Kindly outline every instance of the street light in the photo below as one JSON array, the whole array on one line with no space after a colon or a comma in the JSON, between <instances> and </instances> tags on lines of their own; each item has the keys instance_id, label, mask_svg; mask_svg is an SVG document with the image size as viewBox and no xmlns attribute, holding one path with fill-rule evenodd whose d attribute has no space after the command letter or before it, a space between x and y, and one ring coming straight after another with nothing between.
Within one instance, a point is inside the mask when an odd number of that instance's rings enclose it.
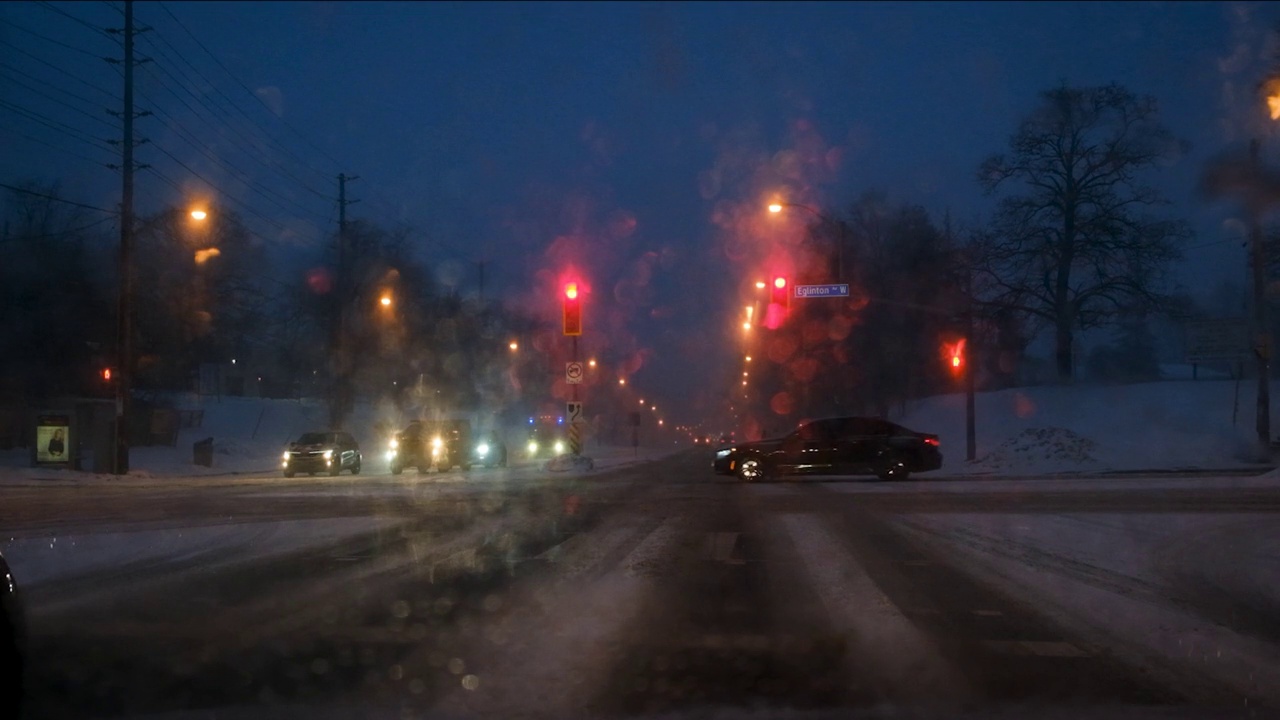
<instances>
[{"instance_id":1,"label":"street light","mask_svg":"<svg viewBox=\"0 0 1280 720\"><path fill-rule=\"evenodd\" d=\"M512 352L516 352L519 347L518 342L513 340L509 344L509 348Z\"/></svg>"},{"instance_id":2,"label":"street light","mask_svg":"<svg viewBox=\"0 0 1280 720\"><path fill-rule=\"evenodd\" d=\"M384 293L380 298L379 303L384 307L390 307L392 303L392 299L390 294Z\"/></svg>"},{"instance_id":3,"label":"street light","mask_svg":"<svg viewBox=\"0 0 1280 720\"><path fill-rule=\"evenodd\" d=\"M834 224L838 230L839 236L837 247L838 254L837 277L838 282L844 283L844 271L843 254L845 242L845 232L843 223L835 221L809 206L797 203L775 203L768 204L768 211L772 214L780 214L784 208L797 208L807 211L822 222Z\"/></svg>"},{"instance_id":4,"label":"street light","mask_svg":"<svg viewBox=\"0 0 1280 720\"><path fill-rule=\"evenodd\" d=\"M207 217L207 211L200 209L194 209L190 211L190 217L194 220L199 221L204 221Z\"/></svg>"},{"instance_id":5,"label":"street light","mask_svg":"<svg viewBox=\"0 0 1280 720\"><path fill-rule=\"evenodd\" d=\"M626 386L626 379L624 378L619 378L618 383L620 385Z\"/></svg>"}]
</instances>

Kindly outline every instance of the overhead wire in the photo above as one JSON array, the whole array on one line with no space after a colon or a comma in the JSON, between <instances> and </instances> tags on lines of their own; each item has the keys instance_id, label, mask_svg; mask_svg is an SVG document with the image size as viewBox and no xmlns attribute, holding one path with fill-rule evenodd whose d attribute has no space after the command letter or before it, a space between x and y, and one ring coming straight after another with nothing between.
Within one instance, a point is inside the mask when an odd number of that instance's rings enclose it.
<instances>
[{"instance_id":1,"label":"overhead wire","mask_svg":"<svg viewBox=\"0 0 1280 720\"><path fill-rule=\"evenodd\" d=\"M49 10L75 22L89 29L101 34L110 39L114 39L108 31L104 28L96 26L61 9L56 7L49 2L43 1L36 3L43 8Z\"/></svg>"},{"instance_id":2,"label":"overhead wire","mask_svg":"<svg viewBox=\"0 0 1280 720\"><path fill-rule=\"evenodd\" d=\"M41 198L81 208L114 215L119 214L115 211L109 210L86 204L68 200L52 195L0 182L0 187L18 193Z\"/></svg>"},{"instance_id":3,"label":"overhead wire","mask_svg":"<svg viewBox=\"0 0 1280 720\"><path fill-rule=\"evenodd\" d=\"M317 216L315 212L276 192L269 187L254 180L241 168L228 160L224 160L196 138L171 115L143 93L139 93L142 98L150 103L155 113L170 123L170 128L191 147L224 169L236 175L240 181L255 188L257 192L270 201L277 207L288 212L296 212L304 215ZM283 203L287 203L292 207L286 207Z\"/></svg>"},{"instance_id":4,"label":"overhead wire","mask_svg":"<svg viewBox=\"0 0 1280 720\"><path fill-rule=\"evenodd\" d=\"M93 137L83 131L42 114L4 100L0 100L0 108L4 108L47 127L63 133L73 138L97 147L100 144L109 146L110 144L107 140Z\"/></svg>"},{"instance_id":5,"label":"overhead wire","mask_svg":"<svg viewBox=\"0 0 1280 720\"><path fill-rule=\"evenodd\" d=\"M264 215L243 200L228 192L192 168L180 159L161 146L153 145L156 149L196 178L202 181L210 187L218 191L224 196L238 204L247 212L281 231L287 231L286 227L279 222Z\"/></svg>"},{"instance_id":6,"label":"overhead wire","mask_svg":"<svg viewBox=\"0 0 1280 720\"><path fill-rule=\"evenodd\" d=\"M92 88L106 95L116 102L123 102L121 96L114 94L98 85L83 79L77 75L38 56L24 50L16 46L10 46L6 49L17 52L66 76L70 79L88 87Z\"/></svg>"},{"instance_id":7,"label":"overhead wire","mask_svg":"<svg viewBox=\"0 0 1280 720\"><path fill-rule=\"evenodd\" d=\"M61 41L35 31L13 22L8 19L0 19L0 22L51 44L91 57L99 59L104 59L104 57L84 49Z\"/></svg>"},{"instance_id":8,"label":"overhead wire","mask_svg":"<svg viewBox=\"0 0 1280 720\"><path fill-rule=\"evenodd\" d=\"M22 87L33 93L59 105L70 109L90 119L103 124L113 130L120 130L119 126L112 124L107 118L93 114L64 100L59 99L45 92L39 88L35 87L15 78L6 75L9 81ZM4 63L0 63L0 66L7 67ZM59 89L57 88L51 87L51 89Z\"/></svg>"},{"instance_id":9,"label":"overhead wire","mask_svg":"<svg viewBox=\"0 0 1280 720\"><path fill-rule=\"evenodd\" d=\"M336 167L342 167L342 163L281 117L277 115L272 109L258 94L254 92L209 50L169 8L164 2L157 3L161 8L192 40L207 55L251 97L275 117L288 129L331 162Z\"/></svg>"},{"instance_id":10,"label":"overhead wire","mask_svg":"<svg viewBox=\"0 0 1280 720\"><path fill-rule=\"evenodd\" d=\"M96 165L109 168L111 164L88 156L27 134L7 127L5 131L19 136L25 139L86 161Z\"/></svg>"},{"instance_id":11,"label":"overhead wire","mask_svg":"<svg viewBox=\"0 0 1280 720\"><path fill-rule=\"evenodd\" d=\"M156 63L157 68L174 83L204 107L209 114L222 116L229 120L224 127L250 147L259 148L259 143L242 132L226 110L192 91L190 86L198 84L190 77L179 78L163 64ZM267 153L246 153L264 168L296 183L304 189L326 200L330 197L313 188L305 181L282 167L272 165L261 157ZM174 58L158 46L152 45L160 57L175 65L177 71L186 74L181 68L177 68ZM198 117L204 118L204 114L196 111L189 103L183 102ZM176 98L178 93L171 87L166 87ZM154 76L164 85L164 81L153 73Z\"/></svg>"},{"instance_id":12,"label":"overhead wire","mask_svg":"<svg viewBox=\"0 0 1280 720\"><path fill-rule=\"evenodd\" d=\"M63 237L86 231L115 220L115 216L108 216L83 226L69 229L55 233L46 233L41 235L29 236L16 236L7 238L0 242L20 242L52 239Z\"/></svg>"}]
</instances>

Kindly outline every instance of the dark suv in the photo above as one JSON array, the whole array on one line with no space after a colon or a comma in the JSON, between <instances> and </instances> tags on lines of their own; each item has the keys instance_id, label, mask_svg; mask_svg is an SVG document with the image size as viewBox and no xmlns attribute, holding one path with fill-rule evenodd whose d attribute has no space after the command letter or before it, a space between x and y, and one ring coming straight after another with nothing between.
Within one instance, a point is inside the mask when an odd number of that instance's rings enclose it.
<instances>
[{"instance_id":1,"label":"dark suv","mask_svg":"<svg viewBox=\"0 0 1280 720\"><path fill-rule=\"evenodd\" d=\"M438 421L413 421L390 441L388 456L391 474L401 474L405 468L416 467L420 473L434 467L441 473L458 466L465 471L470 469L473 458L470 422L463 420L442 420Z\"/></svg>"},{"instance_id":2,"label":"dark suv","mask_svg":"<svg viewBox=\"0 0 1280 720\"><path fill-rule=\"evenodd\" d=\"M803 424L794 432L781 438L734 444L716 451L713 467L717 474L736 475L747 482L785 475L875 475L884 480L905 479L912 473L939 469L943 463L937 435L916 432L879 418L846 417L818 420Z\"/></svg>"},{"instance_id":3,"label":"dark suv","mask_svg":"<svg viewBox=\"0 0 1280 720\"><path fill-rule=\"evenodd\" d=\"M360 473L362 457L357 442L348 432L306 432L284 452L282 467L285 477L292 477L300 471L313 475L318 472L326 472L334 477L344 470L349 470L354 474Z\"/></svg>"}]
</instances>

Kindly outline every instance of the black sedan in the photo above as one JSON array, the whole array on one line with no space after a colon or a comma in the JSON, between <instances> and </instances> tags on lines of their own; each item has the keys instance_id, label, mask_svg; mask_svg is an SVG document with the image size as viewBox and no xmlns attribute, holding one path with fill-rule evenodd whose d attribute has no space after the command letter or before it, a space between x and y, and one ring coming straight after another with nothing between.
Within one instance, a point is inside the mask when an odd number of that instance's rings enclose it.
<instances>
[{"instance_id":1,"label":"black sedan","mask_svg":"<svg viewBox=\"0 0 1280 720\"><path fill-rule=\"evenodd\" d=\"M291 477L300 472L311 474L322 472L335 476L344 470L350 470L354 476L360 472L362 458L357 441L347 432L309 432L301 435L283 454L282 470L285 477Z\"/></svg>"},{"instance_id":2,"label":"black sedan","mask_svg":"<svg viewBox=\"0 0 1280 720\"><path fill-rule=\"evenodd\" d=\"M912 473L939 469L942 464L938 436L916 432L879 418L846 417L817 420L802 424L797 430L784 437L736 444L716 450L713 467L716 474L735 475L746 481L760 480L789 475L874 475L884 480L905 479Z\"/></svg>"}]
</instances>

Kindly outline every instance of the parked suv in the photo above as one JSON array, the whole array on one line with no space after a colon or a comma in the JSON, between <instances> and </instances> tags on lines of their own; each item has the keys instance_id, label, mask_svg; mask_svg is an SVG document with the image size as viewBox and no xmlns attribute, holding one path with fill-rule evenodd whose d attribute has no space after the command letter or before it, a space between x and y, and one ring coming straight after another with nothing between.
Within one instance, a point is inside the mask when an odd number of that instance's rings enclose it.
<instances>
[{"instance_id":1,"label":"parked suv","mask_svg":"<svg viewBox=\"0 0 1280 720\"><path fill-rule=\"evenodd\" d=\"M305 472L311 475L322 471L334 476L345 470L350 470L354 474L360 473L362 457L357 442L348 432L306 432L284 452L282 467L285 477L292 477L299 472Z\"/></svg>"},{"instance_id":2,"label":"parked suv","mask_svg":"<svg viewBox=\"0 0 1280 720\"><path fill-rule=\"evenodd\" d=\"M939 469L942 463L938 437L932 434L916 432L879 418L846 417L812 421L804 424L785 437L731 445L717 450L713 464L714 471L719 474L736 475L747 482L785 475L844 475L873 474L884 480L905 480L910 473Z\"/></svg>"},{"instance_id":3,"label":"parked suv","mask_svg":"<svg viewBox=\"0 0 1280 720\"><path fill-rule=\"evenodd\" d=\"M388 456L391 474L401 474L405 468L416 467L420 473L435 467L440 473L458 467L465 471L470 469L473 459L473 449L470 424L467 420L441 420L437 421L413 421L390 441Z\"/></svg>"}]
</instances>

